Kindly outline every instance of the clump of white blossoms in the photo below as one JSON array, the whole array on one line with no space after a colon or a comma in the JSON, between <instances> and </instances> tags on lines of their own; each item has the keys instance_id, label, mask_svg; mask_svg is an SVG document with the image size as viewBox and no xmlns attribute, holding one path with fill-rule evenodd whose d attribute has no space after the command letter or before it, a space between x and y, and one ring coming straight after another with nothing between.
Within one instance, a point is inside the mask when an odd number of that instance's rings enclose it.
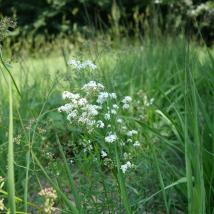
<instances>
[{"instance_id":1,"label":"clump of white blossoms","mask_svg":"<svg viewBox=\"0 0 214 214\"><path fill-rule=\"evenodd\" d=\"M68 65L71 65L75 67L73 68L75 68L79 71L80 71L87 68L94 70L98 67L90 60L87 60L83 62L81 62L77 60L71 59L73 60L68 61Z\"/></svg>"},{"instance_id":2,"label":"clump of white blossoms","mask_svg":"<svg viewBox=\"0 0 214 214\"><path fill-rule=\"evenodd\" d=\"M123 107L122 105L123 109L128 109L130 107L130 103L132 100L133 99L129 96L125 96L127 97L124 97L123 101L122 99Z\"/></svg>"},{"instance_id":3,"label":"clump of white blossoms","mask_svg":"<svg viewBox=\"0 0 214 214\"><path fill-rule=\"evenodd\" d=\"M133 128L127 116L131 113L127 110L132 106L132 98L129 96L119 98L115 92L109 92L105 89L104 85L95 81L90 81L75 92L70 92L66 91L62 93L62 98L68 102L58 108L58 111L66 114L68 120L71 124L71 126L78 127L79 132L78 138L78 142L75 142L78 148L77 155L92 155L94 160L99 160L103 161L103 165L108 167L109 169L118 168L115 154L115 145L121 151L119 156L122 162L126 161L126 165L119 166L124 173L134 165L130 164L136 154L136 147L140 146L138 139L139 137L138 131ZM125 159L123 155L126 151L130 151L131 154L129 159ZM76 67L80 65L80 62L76 61L69 62ZM100 156L97 156L98 152Z\"/></svg>"},{"instance_id":4,"label":"clump of white blossoms","mask_svg":"<svg viewBox=\"0 0 214 214\"><path fill-rule=\"evenodd\" d=\"M112 143L116 141L117 139L117 135L115 134L110 133L110 134L105 137L105 142L110 143Z\"/></svg>"},{"instance_id":5,"label":"clump of white blossoms","mask_svg":"<svg viewBox=\"0 0 214 214\"><path fill-rule=\"evenodd\" d=\"M58 112L63 112L67 114L67 118L71 124L82 128L88 130L81 136L86 138L89 140L80 139L79 145L81 145L83 153L93 153L94 147L94 136L92 133L100 134L103 141L106 145L105 149L99 143L100 149L100 153L101 157L105 159L105 164L108 162L112 164L114 161L114 153L115 151L112 147L116 144L120 145L125 149L131 146L133 149L140 146L138 139L138 131L133 129L128 131L125 120L121 118L124 111L130 107L132 100L131 96L126 96L119 101L116 93L110 93L106 91L104 85L95 81L90 81L81 88L78 93L74 93L66 91L62 93L62 98L69 102L58 108ZM128 168L132 168L132 164L130 165L130 160L125 160L128 162L120 167L124 174ZM86 133L90 135L86 137ZM106 160L107 155L109 160Z\"/></svg>"},{"instance_id":6,"label":"clump of white blossoms","mask_svg":"<svg viewBox=\"0 0 214 214\"><path fill-rule=\"evenodd\" d=\"M137 135L139 133L135 130L132 130L127 132L127 136L132 137L133 135Z\"/></svg>"},{"instance_id":7,"label":"clump of white blossoms","mask_svg":"<svg viewBox=\"0 0 214 214\"><path fill-rule=\"evenodd\" d=\"M128 160L125 164L121 165L121 169L123 173L126 173L127 170L134 167L134 165L129 161Z\"/></svg>"},{"instance_id":8,"label":"clump of white blossoms","mask_svg":"<svg viewBox=\"0 0 214 214\"><path fill-rule=\"evenodd\" d=\"M38 194L39 195L43 197L45 201L44 203L44 207L43 208L45 213L49 214L54 213L56 212L56 208L54 206L55 200L56 202L57 196L56 191L51 187L47 187L49 188L45 188L41 190Z\"/></svg>"}]
</instances>

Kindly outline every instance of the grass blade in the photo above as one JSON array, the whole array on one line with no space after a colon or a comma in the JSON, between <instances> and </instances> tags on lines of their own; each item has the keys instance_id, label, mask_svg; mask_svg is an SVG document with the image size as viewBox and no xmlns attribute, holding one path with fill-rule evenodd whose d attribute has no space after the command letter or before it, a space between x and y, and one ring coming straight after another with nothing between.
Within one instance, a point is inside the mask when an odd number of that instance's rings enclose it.
<instances>
[{"instance_id":1,"label":"grass blade","mask_svg":"<svg viewBox=\"0 0 214 214\"><path fill-rule=\"evenodd\" d=\"M59 150L61 155L62 156L66 171L67 177L68 175L68 180L70 185L71 191L73 194L75 201L77 207L81 214L82 211L81 200L77 190L75 186L74 180L72 175L71 172L70 168L68 164L64 153L63 148L59 140L58 136L56 136L57 142L59 146Z\"/></svg>"},{"instance_id":2,"label":"grass blade","mask_svg":"<svg viewBox=\"0 0 214 214\"><path fill-rule=\"evenodd\" d=\"M128 196L125 184L125 180L123 174L121 172L120 166L121 166L119 158L117 144L115 144L115 152L116 156L117 170L117 177L119 184L121 196L122 201L125 208L127 214L131 214L132 213L128 198Z\"/></svg>"},{"instance_id":3,"label":"grass blade","mask_svg":"<svg viewBox=\"0 0 214 214\"><path fill-rule=\"evenodd\" d=\"M13 104L12 91L11 82L9 79L9 132L8 151L8 184L9 202L10 212L13 214L17 213L16 212L15 193L14 173L14 157L13 138Z\"/></svg>"},{"instance_id":4,"label":"grass blade","mask_svg":"<svg viewBox=\"0 0 214 214\"><path fill-rule=\"evenodd\" d=\"M13 76L5 63L3 59L1 49L0 50L0 60L3 66L8 73L17 91L19 95L20 97L21 95L21 93Z\"/></svg>"},{"instance_id":5,"label":"grass blade","mask_svg":"<svg viewBox=\"0 0 214 214\"><path fill-rule=\"evenodd\" d=\"M72 214L79 214L79 211L75 208L71 202L66 196L60 189L53 181L49 176L43 167L38 159L32 151L32 156L35 161L39 167L42 171L45 176L49 182L61 197L64 202L68 207L70 210Z\"/></svg>"}]
</instances>

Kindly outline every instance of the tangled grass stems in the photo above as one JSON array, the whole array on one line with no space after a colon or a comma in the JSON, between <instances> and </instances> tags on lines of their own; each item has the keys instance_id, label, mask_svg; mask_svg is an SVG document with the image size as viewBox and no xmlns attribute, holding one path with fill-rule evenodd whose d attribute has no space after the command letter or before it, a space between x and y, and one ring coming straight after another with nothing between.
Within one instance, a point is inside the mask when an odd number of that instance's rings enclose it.
<instances>
[{"instance_id":1,"label":"tangled grass stems","mask_svg":"<svg viewBox=\"0 0 214 214\"><path fill-rule=\"evenodd\" d=\"M77 209L78 209L79 213L84 213L81 203L81 199L78 193L78 191L75 185L75 184L69 165L68 167L68 163L62 146L57 135L56 136L56 140L58 144L60 153L61 155L65 166L66 172L68 179L71 191L73 194L75 201Z\"/></svg>"}]
</instances>

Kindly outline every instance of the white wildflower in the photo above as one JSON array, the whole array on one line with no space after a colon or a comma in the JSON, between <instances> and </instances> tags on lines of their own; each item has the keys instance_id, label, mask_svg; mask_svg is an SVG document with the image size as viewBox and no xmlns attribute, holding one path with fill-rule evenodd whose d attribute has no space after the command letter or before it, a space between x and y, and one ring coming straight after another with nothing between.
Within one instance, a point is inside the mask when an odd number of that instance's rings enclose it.
<instances>
[{"instance_id":1,"label":"white wildflower","mask_svg":"<svg viewBox=\"0 0 214 214\"><path fill-rule=\"evenodd\" d=\"M101 152L101 157L103 158L107 157L107 153L103 150Z\"/></svg>"},{"instance_id":2,"label":"white wildflower","mask_svg":"<svg viewBox=\"0 0 214 214\"><path fill-rule=\"evenodd\" d=\"M113 99L117 99L117 97L116 93L109 93L109 97Z\"/></svg>"},{"instance_id":3,"label":"white wildflower","mask_svg":"<svg viewBox=\"0 0 214 214\"><path fill-rule=\"evenodd\" d=\"M65 104L65 105L58 108L59 113L60 112L64 112L68 113L72 111L74 107L75 106L70 103L67 104Z\"/></svg>"},{"instance_id":4,"label":"white wildflower","mask_svg":"<svg viewBox=\"0 0 214 214\"><path fill-rule=\"evenodd\" d=\"M134 141L136 142L132 145L135 147L140 147L140 145L139 141Z\"/></svg>"},{"instance_id":5,"label":"white wildflower","mask_svg":"<svg viewBox=\"0 0 214 214\"><path fill-rule=\"evenodd\" d=\"M127 173L125 172L130 168L132 168L132 165L130 161L128 161L123 165L121 165L121 169L123 173Z\"/></svg>"},{"instance_id":6,"label":"white wildflower","mask_svg":"<svg viewBox=\"0 0 214 214\"><path fill-rule=\"evenodd\" d=\"M119 119L118 117L117 122L121 124L122 122L123 124L123 121L120 117Z\"/></svg>"},{"instance_id":7,"label":"white wildflower","mask_svg":"<svg viewBox=\"0 0 214 214\"><path fill-rule=\"evenodd\" d=\"M54 199L54 201L57 197L56 191L51 187L49 187L42 189L38 194L41 196L43 196L47 198Z\"/></svg>"},{"instance_id":8,"label":"white wildflower","mask_svg":"<svg viewBox=\"0 0 214 214\"><path fill-rule=\"evenodd\" d=\"M97 101L96 102L100 104L102 104L107 101L108 97L109 97L109 93L107 92L100 92L98 95Z\"/></svg>"},{"instance_id":9,"label":"white wildflower","mask_svg":"<svg viewBox=\"0 0 214 214\"><path fill-rule=\"evenodd\" d=\"M98 94L97 102L96 100L96 102L100 104L102 104L108 100L108 98L112 99L116 99L117 97L116 93L101 92Z\"/></svg>"},{"instance_id":10,"label":"white wildflower","mask_svg":"<svg viewBox=\"0 0 214 214\"><path fill-rule=\"evenodd\" d=\"M124 109L128 109L130 105L129 105L132 100L133 99L129 96L125 96L123 100L122 101L123 105L122 108Z\"/></svg>"},{"instance_id":11,"label":"white wildflower","mask_svg":"<svg viewBox=\"0 0 214 214\"><path fill-rule=\"evenodd\" d=\"M87 67L92 68L90 69L94 70L98 67L90 60L86 60L86 61L79 65L79 69L83 69Z\"/></svg>"},{"instance_id":12,"label":"white wildflower","mask_svg":"<svg viewBox=\"0 0 214 214\"><path fill-rule=\"evenodd\" d=\"M111 115L108 113L107 112L104 116L105 121L106 120L110 120L111 119Z\"/></svg>"},{"instance_id":13,"label":"white wildflower","mask_svg":"<svg viewBox=\"0 0 214 214\"><path fill-rule=\"evenodd\" d=\"M88 67L89 68L93 70L97 68L97 67L91 60L87 60L81 63L82 62L73 59L69 61L68 60L68 65L72 65L73 66L78 70L79 70L79 71Z\"/></svg>"},{"instance_id":14,"label":"white wildflower","mask_svg":"<svg viewBox=\"0 0 214 214\"><path fill-rule=\"evenodd\" d=\"M78 105L81 106L85 106L88 102L86 98L82 98L78 100Z\"/></svg>"},{"instance_id":15,"label":"white wildflower","mask_svg":"<svg viewBox=\"0 0 214 214\"><path fill-rule=\"evenodd\" d=\"M109 135L105 137L105 142L110 143L112 143L116 141L117 139L117 135L115 134L110 133Z\"/></svg>"},{"instance_id":16,"label":"white wildflower","mask_svg":"<svg viewBox=\"0 0 214 214\"><path fill-rule=\"evenodd\" d=\"M125 96L123 100L122 99L122 103L127 104L125 103L130 103L132 100L133 99L129 96Z\"/></svg>"},{"instance_id":17,"label":"white wildflower","mask_svg":"<svg viewBox=\"0 0 214 214\"><path fill-rule=\"evenodd\" d=\"M86 84L82 87L82 91L83 90L89 93L89 92L93 91L97 91L104 90L104 86L102 84L98 83L97 83L94 81L90 81L90 82Z\"/></svg>"},{"instance_id":18,"label":"white wildflower","mask_svg":"<svg viewBox=\"0 0 214 214\"><path fill-rule=\"evenodd\" d=\"M92 145L88 144L84 146L85 148L83 150L84 153L89 152L93 149Z\"/></svg>"},{"instance_id":19,"label":"white wildflower","mask_svg":"<svg viewBox=\"0 0 214 214\"><path fill-rule=\"evenodd\" d=\"M100 109L100 107L96 105L93 105L89 104L87 105L83 108L84 112L85 110L89 116L95 116L99 114L98 109Z\"/></svg>"},{"instance_id":20,"label":"white wildflower","mask_svg":"<svg viewBox=\"0 0 214 214\"><path fill-rule=\"evenodd\" d=\"M133 135L137 135L139 133L135 130L132 130L127 132L127 136L132 137Z\"/></svg>"},{"instance_id":21,"label":"white wildflower","mask_svg":"<svg viewBox=\"0 0 214 214\"><path fill-rule=\"evenodd\" d=\"M117 104L113 104L113 106L112 107L117 110L118 108L119 110L119 106Z\"/></svg>"},{"instance_id":22,"label":"white wildflower","mask_svg":"<svg viewBox=\"0 0 214 214\"><path fill-rule=\"evenodd\" d=\"M68 65L72 65L76 67L80 65L81 64L80 61L78 61L73 59L69 61L68 60Z\"/></svg>"},{"instance_id":23,"label":"white wildflower","mask_svg":"<svg viewBox=\"0 0 214 214\"><path fill-rule=\"evenodd\" d=\"M122 108L124 109L128 109L130 106L130 105L126 103L127 104L123 104Z\"/></svg>"},{"instance_id":24,"label":"white wildflower","mask_svg":"<svg viewBox=\"0 0 214 214\"><path fill-rule=\"evenodd\" d=\"M97 122L97 126L96 124L97 128L104 128L105 125L104 124L101 120L98 120Z\"/></svg>"},{"instance_id":25,"label":"white wildflower","mask_svg":"<svg viewBox=\"0 0 214 214\"><path fill-rule=\"evenodd\" d=\"M96 121L94 120L89 120L89 118L86 122L86 125L90 126L94 126L96 123Z\"/></svg>"},{"instance_id":26,"label":"white wildflower","mask_svg":"<svg viewBox=\"0 0 214 214\"><path fill-rule=\"evenodd\" d=\"M63 99L67 99L76 100L80 98L80 95L78 94L74 94L70 92L66 91L64 91L62 95L62 96Z\"/></svg>"},{"instance_id":27,"label":"white wildflower","mask_svg":"<svg viewBox=\"0 0 214 214\"><path fill-rule=\"evenodd\" d=\"M73 110L75 111L70 112L67 117L68 121L69 120L73 119L77 117L77 112L78 114L77 110Z\"/></svg>"},{"instance_id":28,"label":"white wildflower","mask_svg":"<svg viewBox=\"0 0 214 214\"><path fill-rule=\"evenodd\" d=\"M114 109L112 109L111 112L111 114L116 115L117 113L118 112Z\"/></svg>"}]
</instances>

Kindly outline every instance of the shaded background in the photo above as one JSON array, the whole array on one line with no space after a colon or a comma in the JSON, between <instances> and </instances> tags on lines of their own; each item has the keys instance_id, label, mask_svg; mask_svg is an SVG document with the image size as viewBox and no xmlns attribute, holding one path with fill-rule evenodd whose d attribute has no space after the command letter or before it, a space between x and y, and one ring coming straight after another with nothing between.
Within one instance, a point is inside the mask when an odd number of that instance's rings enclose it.
<instances>
[{"instance_id":1,"label":"shaded background","mask_svg":"<svg viewBox=\"0 0 214 214\"><path fill-rule=\"evenodd\" d=\"M50 41L57 37L68 36L75 38L80 34L85 38L94 37L101 33L109 34L112 40L117 36L141 37L146 35L173 34L184 33L192 36L192 38L201 39L201 35L208 45L212 44L214 33L214 2L203 0L156 0L154 1L148 0L62 0L0 0L0 17L10 16L16 19L17 23L17 28L12 34L11 40L12 44L21 38L28 39L32 42L32 46L38 36L43 37L44 41Z\"/></svg>"}]
</instances>

